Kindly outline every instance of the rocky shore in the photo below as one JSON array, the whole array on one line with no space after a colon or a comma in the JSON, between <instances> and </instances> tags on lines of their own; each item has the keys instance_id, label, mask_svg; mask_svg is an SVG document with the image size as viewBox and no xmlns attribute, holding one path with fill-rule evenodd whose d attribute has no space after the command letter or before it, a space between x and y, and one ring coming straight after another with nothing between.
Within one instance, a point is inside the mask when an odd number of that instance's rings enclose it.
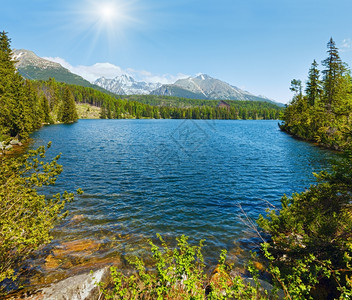
<instances>
[{"instance_id":1,"label":"rocky shore","mask_svg":"<svg viewBox=\"0 0 352 300\"><path fill-rule=\"evenodd\" d=\"M9 141L11 142L6 143L5 141L1 141L0 144L0 155L2 155L8 153L16 148L23 146L22 142L21 142L17 139L13 139Z\"/></svg>"}]
</instances>

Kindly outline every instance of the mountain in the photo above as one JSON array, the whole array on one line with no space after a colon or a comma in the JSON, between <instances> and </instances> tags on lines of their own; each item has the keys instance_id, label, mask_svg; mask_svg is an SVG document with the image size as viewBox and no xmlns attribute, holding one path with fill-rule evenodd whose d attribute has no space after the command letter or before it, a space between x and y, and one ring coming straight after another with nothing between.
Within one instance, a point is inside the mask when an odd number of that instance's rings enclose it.
<instances>
[{"instance_id":1,"label":"mountain","mask_svg":"<svg viewBox=\"0 0 352 300\"><path fill-rule=\"evenodd\" d=\"M110 92L121 95L148 95L171 96L194 99L209 100L242 100L270 102L282 106L284 105L262 96L256 96L220 80L211 77L205 74L201 74L195 77L191 77L177 80L174 84L166 84L137 81L132 76L124 75L118 76L112 79L108 79L104 77L97 79L93 84L86 80L82 77L71 72L59 64L39 57L34 52L27 50L22 49L13 51L13 58L16 62L16 66L20 74L25 78L37 80L46 80L54 77L57 81L72 84L89 87L105 92Z\"/></svg>"},{"instance_id":2,"label":"mountain","mask_svg":"<svg viewBox=\"0 0 352 300\"><path fill-rule=\"evenodd\" d=\"M197 99L222 100L244 100L255 101L276 102L262 96L256 96L235 86L229 84L220 80L213 78L205 74L201 74L195 77L191 77L184 79L177 80L174 84L163 85L159 88L153 91L151 94L155 95L183 97Z\"/></svg>"},{"instance_id":3,"label":"mountain","mask_svg":"<svg viewBox=\"0 0 352 300\"><path fill-rule=\"evenodd\" d=\"M39 80L47 80L50 78L55 78L55 80L69 84L73 84L93 88L107 92L104 90L100 87L94 85L80 76L72 73L67 69L63 67L58 63L53 62L39 57L33 52L28 50L23 49L13 50L13 58L16 62L16 67L19 73L24 77L28 79Z\"/></svg>"},{"instance_id":4,"label":"mountain","mask_svg":"<svg viewBox=\"0 0 352 300\"><path fill-rule=\"evenodd\" d=\"M205 100L203 99L208 99L205 95L191 91L187 89L178 86L174 84L164 84L159 88L155 90L150 93L151 95L166 96L174 96L182 98L196 99Z\"/></svg>"},{"instance_id":5,"label":"mountain","mask_svg":"<svg viewBox=\"0 0 352 300\"><path fill-rule=\"evenodd\" d=\"M98 79L93 83L103 88L116 94L125 95L144 94L148 94L162 85L161 83L149 83L142 81L136 81L130 76L123 74L112 79L108 79L104 77Z\"/></svg>"}]
</instances>

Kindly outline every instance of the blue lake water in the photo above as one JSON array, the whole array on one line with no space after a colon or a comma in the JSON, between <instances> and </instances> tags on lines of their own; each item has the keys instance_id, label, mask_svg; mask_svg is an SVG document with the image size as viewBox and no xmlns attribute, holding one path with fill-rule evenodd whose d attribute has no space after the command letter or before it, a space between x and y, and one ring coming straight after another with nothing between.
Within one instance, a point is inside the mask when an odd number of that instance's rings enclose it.
<instances>
[{"instance_id":1,"label":"blue lake water","mask_svg":"<svg viewBox=\"0 0 352 300\"><path fill-rule=\"evenodd\" d=\"M76 124L47 126L31 135L35 142L33 148L52 141L51 156L62 153L60 161L64 169L55 186L47 188L47 192L56 193L65 190L72 191L80 187L85 193L67 206L72 215L83 215L82 221L76 226L60 226L55 231L55 237L58 241L82 238L97 239L101 241L118 241L114 250L122 253L130 251L138 252L145 240L159 233L168 239L183 234L190 236L191 240L206 239L206 257L217 258L221 248L231 249L237 241L251 238L246 226L239 217L243 216L241 208L251 217L256 219L260 213L264 213L269 203L279 207L281 195L302 191L315 181L312 173L328 167L331 159L337 156L333 153L295 139L280 131L276 121L254 121L220 120L213 121L191 120L81 120Z\"/></svg>"}]
</instances>

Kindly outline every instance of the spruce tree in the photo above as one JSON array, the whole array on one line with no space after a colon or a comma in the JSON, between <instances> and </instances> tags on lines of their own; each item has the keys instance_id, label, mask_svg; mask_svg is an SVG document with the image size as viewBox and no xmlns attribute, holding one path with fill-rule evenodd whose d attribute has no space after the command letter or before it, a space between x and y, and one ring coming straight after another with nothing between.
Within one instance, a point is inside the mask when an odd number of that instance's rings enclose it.
<instances>
[{"instance_id":1,"label":"spruce tree","mask_svg":"<svg viewBox=\"0 0 352 300\"><path fill-rule=\"evenodd\" d=\"M306 83L306 90L305 90L307 97L309 105L313 106L315 105L317 101L321 96L322 91L319 71L317 62L314 60L309 71L308 76L308 80Z\"/></svg>"},{"instance_id":2,"label":"spruce tree","mask_svg":"<svg viewBox=\"0 0 352 300\"><path fill-rule=\"evenodd\" d=\"M68 87L66 87L64 91L64 93L62 101L63 102L61 108L61 122L66 123L72 123L77 121L78 117L75 104L74 97L72 93Z\"/></svg>"},{"instance_id":3,"label":"spruce tree","mask_svg":"<svg viewBox=\"0 0 352 300\"><path fill-rule=\"evenodd\" d=\"M347 70L346 66L341 60L335 42L331 37L327 45L328 49L327 54L328 52L328 56L322 63L322 65L325 66L325 70L322 71L323 75L324 95L324 99L328 110L331 110L331 107L334 103L337 100L341 82Z\"/></svg>"},{"instance_id":4,"label":"spruce tree","mask_svg":"<svg viewBox=\"0 0 352 300\"><path fill-rule=\"evenodd\" d=\"M44 94L41 94L39 102L41 107L42 115L42 122L48 124L48 123L52 123L52 120L50 114L50 109L48 100Z\"/></svg>"},{"instance_id":5,"label":"spruce tree","mask_svg":"<svg viewBox=\"0 0 352 300\"><path fill-rule=\"evenodd\" d=\"M12 59L12 51L10 47L10 40L4 31L0 33L0 109L0 134L4 134L13 137L26 137L27 133L32 129L28 127L28 118L26 115L26 95L23 78L16 72L15 63Z\"/></svg>"}]
</instances>

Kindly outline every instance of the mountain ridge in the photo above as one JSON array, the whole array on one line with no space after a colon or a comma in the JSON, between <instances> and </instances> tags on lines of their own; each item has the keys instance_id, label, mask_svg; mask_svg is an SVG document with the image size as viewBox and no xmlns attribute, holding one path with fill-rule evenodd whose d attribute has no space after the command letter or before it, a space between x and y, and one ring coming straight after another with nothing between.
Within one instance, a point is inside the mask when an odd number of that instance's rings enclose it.
<instances>
[{"instance_id":1,"label":"mountain ridge","mask_svg":"<svg viewBox=\"0 0 352 300\"><path fill-rule=\"evenodd\" d=\"M110 79L103 77L99 78L93 82L94 84L104 88L114 93L124 95L130 95L137 94L146 95L158 88L163 84L159 83L153 83L142 81L136 81L132 76L125 74L120 75L114 78Z\"/></svg>"},{"instance_id":2,"label":"mountain ridge","mask_svg":"<svg viewBox=\"0 0 352 300\"><path fill-rule=\"evenodd\" d=\"M280 106L284 106L283 104L275 101L264 96L256 96L235 86L205 74L200 74L186 78L180 79L171 84L166 84L142 81L138 81L128 74L123 74L110 79L103 77L98 78L94 82L90 82L82 77L72 72L58 63L37 56L33 51L22 49L14 50L13 51L13 58L16 62L16 67L19 73L25 78L37 80L47 80L54 77L57 81L70 84L74 84L120 95L146 95L173 96L183 98L206 100L241 100L270 102Z\"/></svg>"},{"instance_id":3,"label":"mountain ridge","mask_svg":"<svg viewBox=\"0 0 352 300\"><path fill-rule=\"evenodd\" d=\"M173 84L162 85L159 89L153 91L151 94L155 95L183 97L197 99L220 100L228 100L259 101L270 102L279 105L284 105L266 97L253 95L252 93L243 90L218 79L213 78L206 74L200 74L196 76L178 80ZM192 97L183 96L188 93Z\"/></svg>"}]
</instances>

